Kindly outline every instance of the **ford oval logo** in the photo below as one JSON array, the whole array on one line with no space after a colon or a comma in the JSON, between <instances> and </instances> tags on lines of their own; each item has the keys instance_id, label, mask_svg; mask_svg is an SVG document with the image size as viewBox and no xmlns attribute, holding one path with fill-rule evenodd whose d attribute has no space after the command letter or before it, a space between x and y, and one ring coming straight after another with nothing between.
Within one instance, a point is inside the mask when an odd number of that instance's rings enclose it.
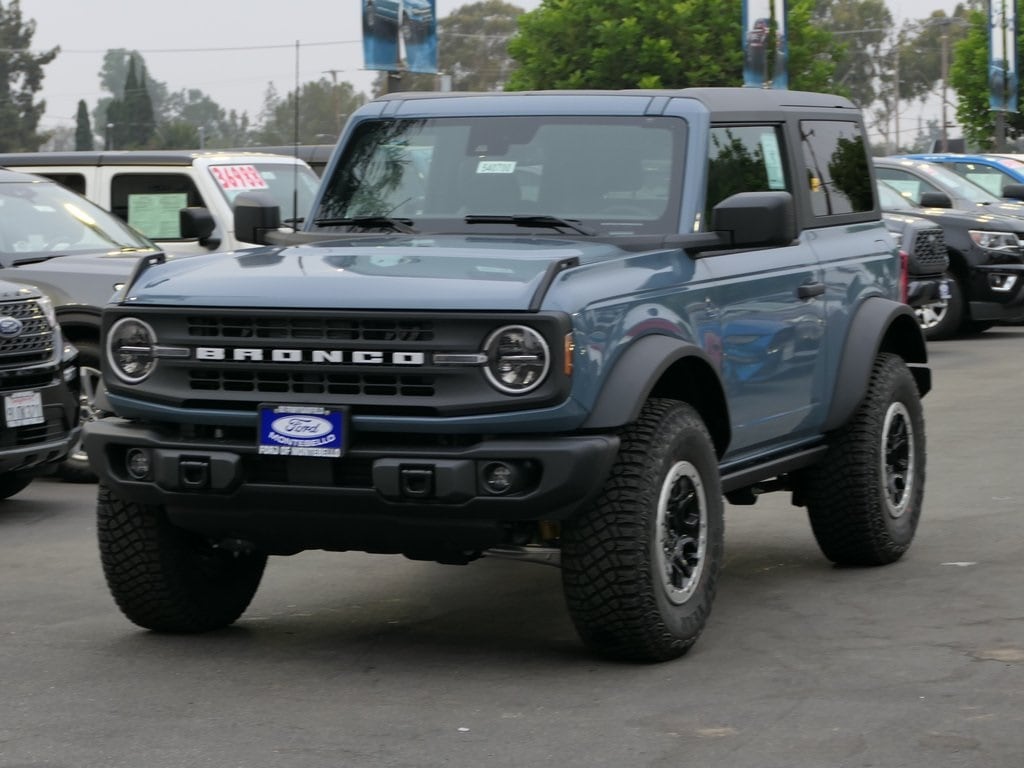
<instances>
[{"instance_id":1,"label":"ford oval logo","mask_svg":"<svg viewBox=\"0 0 1024 768\"><path fill-rule=\"evenodd\" d=\"M16 318L9 316L4 316L0 318L0 337L5 338L13 338L19 335L23 329L23 322Z\"/></svg>"},{"instance_id":2,"label":"ford oval logo","mask_svg":"<svg viewBox=\"0 0 1024 768\"><path fill-rule=\"evenodd\" d=\"M313 439L325 436L332 432L332 423L327 419L310 415L289 415L274 419L271 424L271 428L275 433L293 438L308 439Z\"/></svg>"}]
</instances>

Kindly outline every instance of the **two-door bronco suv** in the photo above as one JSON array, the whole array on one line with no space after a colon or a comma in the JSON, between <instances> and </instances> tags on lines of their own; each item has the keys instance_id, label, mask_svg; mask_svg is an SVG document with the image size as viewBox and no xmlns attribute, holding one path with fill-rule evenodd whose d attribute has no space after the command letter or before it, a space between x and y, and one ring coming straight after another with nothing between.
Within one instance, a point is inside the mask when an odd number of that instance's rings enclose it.
<instances>
[{"instance_id":1,"label":"two-door bronco suv","mask_svg":"<svg viewBox=\"0 0 1024 768\"><path fill-rule=\"evenodd\" d=\"M87 425L85 445L99 474L98 529L103 566L113 596L129 620L157 631L194 632L223 627L239 618L257 589L267 558L308 549L361 550L462 565L487 554L559 559L568 609L583 641L600 654L658 661L681 655L696 641L709 615L723 559L723 503L751 504L765 491L786 491L806 510L822 552L836 563L874 565L895 562L910 546L920 516L925 474L925 436L920 398L931 387L925 345L913 312L902 300L906 268L881 219L860 111L840 96L740 88L639 91L390 95L366 105L351 116L299 235L281 235L277 208L256 194L236 199L236 231L270 247L166 263L150 256L103 313L103 348L108 418Z\"/></svg>"}]
</instances>

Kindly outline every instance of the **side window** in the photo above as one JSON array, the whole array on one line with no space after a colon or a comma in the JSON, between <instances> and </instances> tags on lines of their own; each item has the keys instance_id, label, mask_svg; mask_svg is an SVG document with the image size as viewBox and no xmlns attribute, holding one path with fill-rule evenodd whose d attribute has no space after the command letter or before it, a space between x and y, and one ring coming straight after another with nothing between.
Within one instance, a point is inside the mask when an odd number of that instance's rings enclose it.
<instances>
[{"instance_id":1,"label":"side window","mask_svg":"<svg viewBox=\"0 0 1024 768\"><path fill-rule=\"evenodd\" d=\"M997 197L1001 197L1004 183L1013 183L1002 172L995 168L971 163L951 163L946 165L969 181L980 186Z\"/></svg>"},{"instance_id":2,"label":"side window","mask_svg":"<svg viewBox=\"0 0 1024 768\"><path fill-rule=\"evenodd\" d=\"M878 178L884 181L899 192L902 196L916 204L920 204L923 193L930 192L943 192L939 188L913 174L899 169L887 168L876 168L876 174Z\"/></svg>"},{"instance_id":3,"label":"side window","mask_svg":"<svg viewBox=\"0 0 1024 768\"><path fill-rule=\"evenodd\" d=\"M790 189L782 156L777 127L765 125L748 125L744 126L720 126L711 128L709 148L708 183L706 201L705 220L709 222L712 208L731 195L741 192L772 191L784 191Z\"/></svg>"},{"instance_id":4,"label":"side window","mask_svg":"<svg viewBox=\"0 0 1024 768\"><path fill-rule=\"evenodd\" d=\"M43 172L41 174L55 181L65 187L83 196L86 194L86 184L84 175L79 173L67 172Z\"/></svg>"},{"instance_id":5,"label":"side window","mask_svg":"<svg viewBox=\"0 0 1024 768\"><path fill-rule=\"evenodd\" d=\"M867 149L860 127L856 123L836 120L810 120L800 122L802 149L813 212L817 217L869 211L876 207L869 169Z\"/></svg>"},{"instance_id":6,"label":"side window","mask_svg":"<svg viewBox=\"0 0 1024 768\"><path fill-rule=\"evenodd\" d=\"M113 176L111 184L111 212L151 239L160 240L181 239L179 212L184 207L206 205L189 175L178 173L123 173Z\"/></svg>"}]
</instances>

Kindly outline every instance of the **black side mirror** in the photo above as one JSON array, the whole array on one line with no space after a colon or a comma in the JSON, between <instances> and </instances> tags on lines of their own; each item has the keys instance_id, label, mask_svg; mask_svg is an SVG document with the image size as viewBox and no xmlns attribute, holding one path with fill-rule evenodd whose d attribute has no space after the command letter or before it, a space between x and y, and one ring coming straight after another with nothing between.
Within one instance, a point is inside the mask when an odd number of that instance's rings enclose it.
<instances>
[{"instance_id":1,"label":"black side mirror","mask_svg":"<svg viewBox=\"0 0 1024 768\"><path fill-rule=\"evenodd\" d=\"M921 194L920 204L923 207L938 208L952 208L952 200L946 193L940 192L925 192Z\"/></svg>"},{"instance_id":2,"label":"black side mirror","mask_svg":"<svg viewBox=\"0 0 1024 768\"><path fill-rule=\"evenodd\" d=\"M211 237L216 227L216 223L210 211L204 207L186 207L179 210L179 223L182 238L196 238L200 244L214 250L220 243L220 239Z\"/></svg>"},{"instance_id":3,"label":"black side mirror","mask_svg":"<svg viewBox=\"0 0 1024 768\"><path fill-rule=\"evenodd\" d=\"M1011 183L1003 186L1002 191L1002 197L1014 200L1024 200L1024 184L1018 183Z\"/></svg>"},{"instance_id":4,"label":"black side mirror","mask_svg":"<svg viewBox=\"0 0 1024 768\"><path fill-rule=\"evenodd\" d=\"M244 243L267 244L266 234L281 227L281 217L280 208L268 193L258 192L247 192L238 195L234 202L234 224L235 236L237 240Z\"/></svg>"},{"instance_id":5,"label":"black side mirror","mask_svg":"<svg viewBox=\"0 0 1024 768\"><path fill-rule=\"evenodd\" d=\"M711 228L720 236L724 248L750 246L779 246L791 244L798 236L794 202L791 193L780 191L763 192L741 192L728 197L713 208L711 216Z\"/></svg>"}]
</instances>

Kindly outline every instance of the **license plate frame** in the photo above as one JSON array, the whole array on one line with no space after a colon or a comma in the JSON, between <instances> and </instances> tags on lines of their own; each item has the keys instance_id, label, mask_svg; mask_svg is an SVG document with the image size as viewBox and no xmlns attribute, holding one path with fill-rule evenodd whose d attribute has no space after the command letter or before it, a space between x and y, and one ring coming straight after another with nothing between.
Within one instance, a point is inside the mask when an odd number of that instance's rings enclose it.
<instances>
[{"instance_id":1,"label":"license plate frame","mask_svg":"<svg viewBox=\"0 0 1024 768\"><path fill-rule=\"evenodd\" d=\"M261 403L258 408L259 428L257 439L258 454L287 457L304 457L338 459L345 455L348 447L349 427L349 411L347 407L335 407L301 404Z\"/></svg>"},{"instance_id":2,"label":"license plate frame","mask_svg":"<svg viewBox=\"0 0 1024 768\"><path fill-rule=\"evenodd\" d=\"M45 417L41 392L34 390L24 390L4 395L4 413L5 425L9 428L28 426L45 423Z\"/></svg>"}]
</instances>

